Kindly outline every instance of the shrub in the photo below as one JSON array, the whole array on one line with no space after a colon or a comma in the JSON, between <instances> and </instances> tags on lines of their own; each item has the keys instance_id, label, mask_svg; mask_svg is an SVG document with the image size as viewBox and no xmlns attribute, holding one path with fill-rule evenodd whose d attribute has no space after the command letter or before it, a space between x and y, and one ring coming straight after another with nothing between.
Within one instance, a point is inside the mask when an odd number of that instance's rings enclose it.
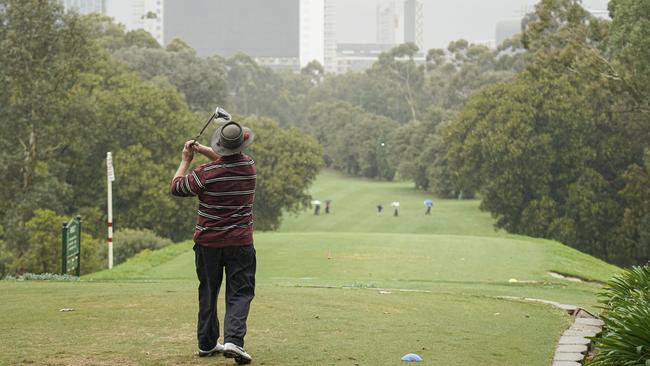
<instances>
[{"instance_id":1,"label":"shrub","mask_svg":"<svg viewBox=\"0 0 650 366\"><path fill-rule=\"evenodd\" d=\"M174 243L171 240L157 236L154 232L146 229L123 229L116 232L114 236L114 243L113 247L114 253L114 263L118 264L146 249L154 250L163 248Z\"/></svg>"},{"instance_id":2,"label":"shrub","mask_svg":"<svg viewBox=\"0 0 650 366\"><path fill-rule=\"evenodd\" d=\"M51 273L39 273L37 274L28 272L21 275L16 276L16 277L9 275L4 278L4 280L11 280L22 281L29 280L52 281L79 281L79 277L72 275L65 274L65 275L61 274Z\"/></svg>"},{"instance_id":3,"label":"shrub","mask_svg":"<svg viewBox=\"0 0 650 366\"><path fill-rule=\"evenodd\" d=\"M83 275L96 272L106 267L106 262L102 256L102 247L106 245L89 234L82 231L86 230L82 221L81 245L81 259L80 263L81 269L81 275Z\"/></svg>"},{"instance_id":4,"label":"shrub","mask_svg":"<svg viewBox=\"0 0 650 366\"><path fill-rule=\"evenodd\" d=\"M8 273L8 270L11 265L12 261L12 256L10 251L6 248L6 243L2 240L0 240L0 277L2 277Z\"/></svg>"},{"instance_id":5,"label":"shrub","mask_svg":"<svg viewBox=\"0 0 650 366\"><path fill-rule=\"evenodd\" d=\"M11 267L5 272L17 274L26 273L61 273L61 223L69 219L51 210L37 209L33 216L26 224L29 240L29 245L24 252L14 257ZM81 275L101 270L103 262L100 257L101 243L90 235L84 232L84 223L82 220L81 247ZM6 258L7 253L4 254L0 245L0 270L2 270L3 262L10 263Z\"/></svg>"},{"instance_id":6,"label":"shrub","mask_svg":"<svg viewBox=\"0 0 650 366\"><path fill-rule=\"evenodd\" d=\"M594 338L594 343L597 353L590 365L595 366L637 366L650 366L650 265L642 267L634 267L630 270L613 277L602 292L600 302L604 310L602 318L605 323L604 330L600 337Z\"/></svg>"}]
</instances>

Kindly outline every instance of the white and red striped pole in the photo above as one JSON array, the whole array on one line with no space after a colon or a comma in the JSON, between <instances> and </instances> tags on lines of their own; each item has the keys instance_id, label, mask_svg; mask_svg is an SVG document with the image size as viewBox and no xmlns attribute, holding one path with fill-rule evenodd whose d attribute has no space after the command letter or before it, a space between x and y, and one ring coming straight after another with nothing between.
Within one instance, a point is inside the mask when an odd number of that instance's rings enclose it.
<instances>
[{"instance_id":1,"label":"white and red striped pole","mask_svg":"<svg viewBox=\"0 0 650 366\"><path fill-rule=\"evenodd\" d=\"M110 270L113 266L113 228L112 205L112 183L115 179L113 166L112 161L112 153L107 151L107 194L108 216L107 224L108 228L108 267Z\"/></svg>"}]
</instances>

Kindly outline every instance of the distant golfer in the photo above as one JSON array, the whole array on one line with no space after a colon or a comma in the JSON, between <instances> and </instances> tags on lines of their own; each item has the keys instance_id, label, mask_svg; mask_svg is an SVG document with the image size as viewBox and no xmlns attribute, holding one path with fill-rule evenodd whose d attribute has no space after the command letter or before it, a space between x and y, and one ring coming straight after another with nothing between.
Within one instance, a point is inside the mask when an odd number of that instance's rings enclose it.
<instances>
[{"instance_id":1,"label":"distant golfer","mask_svg":"<svg viewBox=\"0 0 650 366\"><path fill-rule=\"evenodd\" d=\"M433 205L433 201L431 199L427 199L423 201L426 208L425 215L429 215L431 214L431 210Z\"/></svg>"},{"instance_id":2,"label":"distant golfer","mask_svg":"<svg viewBox=\"0 0 650 366\"><path fill-rule=\"evenodd\" d=\"M399 209L400 203L397 201L395 201L391 203L391 205L394 209L394 214L392 215L396 217L399 216Z\"/></svg>"},{"instance_id":3,"label":"distant golfer","mask_svg":"<svg viewBox=\"0 0 650 366\"><path fill-rule=\"evenodd\" d=\"M252 213L256 181L256 167L254 161L242 151L252 143L254 138L253 131L234 122L229 122L216 130L211 139L211 148L188 140L185 144L182 153L182 160L171 184L171 195L184 197L198 196L199 206L194 235L195 266L199 282L199 307L197 329L198 355L202 357L222 352L226 357L233 358L239 364L249 364L253 358L243 349L247 328L246 324L251 302L254 296L256 264L256 254L253 244L253 226ZM216 304L225 268L226 278L226 304L223 336L224 346L217 341L220 336ZM211 161L198 167L186 175L195 151L208 157Z\"/></svg>"},{"instance_id":4,"label":"distant golfer","mask_svg":"<svg viewBox=\"0 0 650 366\"><path fill-rule=\"evenodd\" d=\"M383 208L382 204L379 204L375 207L377 207L377 210L378 214L381 214L383 210Z\"/></svg>"},{"instance_id":5,"label":"distant golfer","mask_svg":"<svg viewBox=\"0 0 650 366\"><path fill-rule=\"evenodd\" d=\"M315 200L311 202L314 206L314 215L319 215L320 213L321 201L317 200Z\"/></svg>"},{"instance_id":6,"label":"distant golfer","mask_svg":"<svg viewBox=\"0 0 650 366\"><path fill-rule=\"evenodd\" d=\"M331 202L333 201L329 200L325 200L325 213L328 214L330 213L331 206Z\"/></svg>"}]
</instances>

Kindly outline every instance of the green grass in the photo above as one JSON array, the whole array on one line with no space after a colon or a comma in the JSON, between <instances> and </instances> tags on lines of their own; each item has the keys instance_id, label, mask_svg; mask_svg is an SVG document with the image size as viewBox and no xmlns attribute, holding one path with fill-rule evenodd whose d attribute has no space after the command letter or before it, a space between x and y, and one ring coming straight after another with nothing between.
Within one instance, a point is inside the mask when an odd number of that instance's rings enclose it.
<instances>
[{"instance_id":1,"label":"green grass","mask_svg":"<svg viewBox=\"0 0 650 366\"><path fill-rule=\"evenodd\" d=\"M553 241L511 235L493 230L490 216L478 210L478 201L436 200L432 216L424 216L422 201L427 195L412 189L408 183L381 183L348 178L332 172L323 172L312 189L315 199L333 199L332 214L315 216L309 211L286 218L279 233L255 233L258 260L257 295L252 307L246 346L258 365L400 365L400 356L412 352L420 354L429 365L549 365L557 339L571 319L551 306L521 301L503 300L500 296L539 298L584 306L594 311L598 283L574 283L554 279L546 273L551 270L600 281L606 280L619 269ZM0 364L80 365L85 364L161 365L230 365L234 362L220 358L200 359L191 356L195 348L196 278L190 241L155 252L144 253L111 270L85 276L81 282L0 281L0 333L12 335L0 341ZM374 207L380 202L387 206L395 199L401 202L400 217L392 217L390 210L378 216ZM74 312L58 312L62 308L75 308Z\"/></svg>"},{"instance_id":2,"label":"green grass","mask_svg":"<svg viewBox=\"0 0 650 366\"><path fill-rule=\"evenodd\" d=\"M413 184L409 182L381 182L348 177L333 171L324 171L311 190L312 197L323 202L327 199L332 200L331 215L326 215L323 208L320 216L310 215L311 211L298 215L287 215L279 232L350 232L440 234L483 236L494 236L498 234L492 226L493 222L489 214L478 210L479 200L441 200L414 189ZM424 216L425 208L423 201L428 198L433 198L434 206L430 216ZM394 217L390 204L394 201L400 201L399 217ZM379 203L385 207L383 213L379 216L376 207Z\"/></svg>"},{"instance_id":3,"label":"green grass","mask_svg":"<svg viewBox=\"0 0 650 366\"><path fill-rule=\"evenodd\" d=\"M169 246L156 251L146 250L131 258L127 259L125 263L116 267L110 271L106 271L98 272L84 276L84 280L111 280L153 278L158 278L154 275L168 264L167 263L177 258L183 254L187 254L189 249L191 249L191 243L187 242Z\"/></svg>"}]
</instances>

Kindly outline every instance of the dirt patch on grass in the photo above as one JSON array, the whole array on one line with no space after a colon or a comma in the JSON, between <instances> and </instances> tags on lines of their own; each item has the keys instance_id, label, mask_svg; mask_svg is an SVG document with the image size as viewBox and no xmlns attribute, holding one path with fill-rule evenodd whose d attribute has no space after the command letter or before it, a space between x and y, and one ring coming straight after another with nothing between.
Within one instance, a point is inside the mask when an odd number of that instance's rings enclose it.
<instances>
[{"instance_id":1,"label":"dirt patch on grass","mask_svg":"<svg viewBox=\"0 0 650 366\"><path fill-rule=\"evenodd\" d=\"M589 283L604 284L604 282L596 280L589 279L578 276L560 272L554 271L548 271L548 274L552 277L558 279L560 279L572 282L584 282Z\"/></svg>"}]
</instances>

